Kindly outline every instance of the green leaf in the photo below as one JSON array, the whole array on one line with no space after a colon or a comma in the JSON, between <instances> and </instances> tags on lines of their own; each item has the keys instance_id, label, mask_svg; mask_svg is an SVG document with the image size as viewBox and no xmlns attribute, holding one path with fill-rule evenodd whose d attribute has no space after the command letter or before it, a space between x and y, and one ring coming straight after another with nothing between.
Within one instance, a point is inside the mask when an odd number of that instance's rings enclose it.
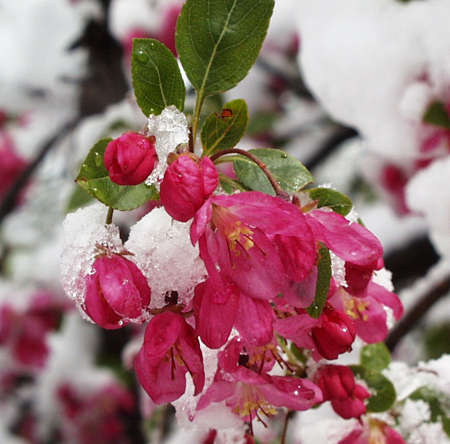
<instances>
[{"instance_id":1,"label":"green leaf","mask_svg":"<svg viewBox=\"0 0 450 444\"><path fill-rule=\"evenodd\" d=\"M211 155L219 151L234 147L239 141L245 133L248 122L248 111L246 102L241 99L237 99L225 104L220 115L213 113L209 116L203 126L201 133L201 139L204 151L204 155Z\"/></svg>"},{"instance_id":2,"label":"green leaf","mask_svg":"<svg viewBox=\"0 0 450 444\"><path fill-rule=\"evenodd\" d=\"M309 183L313 181L312 175L301 162L281 150L266 148L261 149L253 149L248 151L263 162L283 189L289 192L297 192ZM275 195L273 188L263 171L254 162L243 156L239 159L234 160L233 165L236 174L241 182L250 189L260 191L270 195Z\"/></svg>"},{"instance_id":3,"label":"green leaf","mask_svg":"<svg viewBox=\"0 0 450 444\"><path fill-rule=\"evenodd\" d=\"M351 199L342 193L332 189L328 188L312 188L307 191L312 199L318 201L318 207L323 207L325 206L331 208L335 212L345 216L349 213L353 206Z\"/></svg>"},{"instance_id":4,"label":"green leaf","mask_svg":"<svg viewBox=\"0 0 450 444\"><path fill-rule=\"evenodd\" d=\"M90 194L77 184L76 184L75 188L72 193L69 199L66 209L66 213L72 212L79 208L83 207L93 200L93 198Z\"/></svg>"},{"instance_id":5,"label":"green leaf","mask_svg":"<svg viewBox=\"0 0 450 444\"><path fill-rule=\"evenodd\" d=\"M160 114L163 109L170 105L174 105L181 111L183 110L185 98L185 86L176 60L173 54L167 47L157 40L151 39L133 39L132 62L132 79L134 90L138 105L146 116L153 114Z\"/></svg>"},{"instance_id":6,"label":"green leaf","mask_svg":"<svg viewBox=\"0 0 450 444\"><path fill-rule=\"evenodd\" d=\"M384 369L389 365L391 361L391 357L390 353L388 349L384 343L381 342L376 344L369 344L363 347L361 351L360 356L361 365L371 370L380 371Z\"/></svg>"},{"instance_id":7,"label":"green leaf","mask_svg":"<svg viewBox=\"0 0 450 444\"><path fill-rule=\"evenodd\" d=\"M435 391L426 386L422 386L415 390L409 397L410 399L415 400L421 400L425 402L429 405L431 416L431 421L436 422L440 420L442 423L443 429L450 438L450 416L447 415L444 408L442 406L441 401L448 405L450 404L450 399L440 399L443 397Z\"/></svg>"},{"instance_id":8,"label":"green leaf","mask_svg":"<svg viewBox=\"0 0 450 444\"><path fill-rule=\"evenodd\" d=\"M233 179L223 174L219 173L219 179L220 185L224 191L228 194L232 194L237 191L247 191L240 183Z\"/></svg>"},{"instance_id":9,"label":"green leaf","mask_svg":"<svg viewBox=\"0 0 450 444\"><path fill-rule=\"evenodd\" d=\"M309 315L314 318L319 318L322 312L326 302L329 290L332 272L331 267L331 259L329 250L325 245L321 244L318 253L318 262L317 266L318 270L314 302L306 309Z\"/></svg>"},{"instance_id":10,"label":"green leaf","mask_svg":"<svg viewBox=\"0 0 450 444\"><path fill-rule=\"evenodd\" d=\"M445 106L442 102L437 101L430 104L423 117L423 121L430 124L447 129L450 129L450 117L448 112Z\"/></svg>"},{"instance_id":11,"label":"green leaf","mask_svg":"<svg viewBox=\"0 0 450 444\"><path fill-rule=\"evenodd\" d=\"M183 7L177 23L176 38L176 46L182 64L190 81L197 91L201 103L204 96L228 90L233 87L244 78L256 60L266 34L274 4L274 0L187 0Z\"/></svg>"},{"instance_id":12,"label":"green leaf","mask_svg":"<svg viewBox=\"0 0 450 444\"><path fill-rule=\"evenodd\" d=\"M115 209L125 211L131 210L139 207L151 200L159 199L159 194L154 186L149 187L143 183L136 186L124 186L116 184L110 180L108 172L104 164L104 153L107 145L113 139L101 139L90 151L82 165L76 181L82 188L94 197L106 205Z\"/></svg>"},{"instance_id":13,"label":"green leaf","mask_svg":"<svg viewBox=\"0 0 450 444\"><path fill-rule=\"evenodd\" d=\"M355 375L359 378L364 380L370 389L375 392L369 399L367 405L367 412L383 412L391 408L396 399L396 392L394 387L390 380L385 377L382 373L367 368L362 366L352 365L350 367Z\"/></svg>"}]
</instances>

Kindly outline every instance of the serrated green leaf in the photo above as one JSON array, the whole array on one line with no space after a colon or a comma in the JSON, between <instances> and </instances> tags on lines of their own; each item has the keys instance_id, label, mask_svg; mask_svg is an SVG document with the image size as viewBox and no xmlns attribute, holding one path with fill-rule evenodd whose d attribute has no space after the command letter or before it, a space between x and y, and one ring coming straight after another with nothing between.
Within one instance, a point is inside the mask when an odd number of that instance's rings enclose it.
<instances>
[{"instance_id":1,"label":"serrated green leaf","mask_svg":"<svg viewBox=\"0 0 450 444\"><path fill-rule=\"evenodd\" d=\"M318 207L323 207L325 206L331 208L335 212L345 216L350 212L353 206L351 199L342 193L332 189L328 188L314 188L306 190L312 199L318 201Z\"/></svg>"},{"instance_id":2,"label":"serrated green leaf","mask_svg":"<svg viewBox=\"0 0 450 444\"><path fill-rule=\"evenodd\" d=\"M313 181L312 175L300 161L290 156L282 150L266 148L254 149L248 151L264 163L275 179L285 191L292 192L298 191L309 183ZM273 188L265 174L254 162L244 156L233 161L233 166L237 176L244 185L250 189L260 191L273 196L275 195Z\"/></svg>"},{"instance_id":3,"label":"serrated green leaf","mask_svg":"<svg viewBox=\"0 0 450 444\"><path fill-rule=\"evenodd\" d=\"M174 105L181 111L183 110L185 98L185 86L176 60L171 51L163 44L157 40L153 39L133 39L132 62L132 78L133 86L138 105L146 116L153 114L160 114L163 109L170 105Z\"/></svg>"},{"instance_id":4,"label":"serrated green leaf","mask_svg":"<svg viewBox=\"0 0 450 444\"><path fill-rule=\"evenodd\" d=\"M349 367L358 378L363 379L374 394L369 399L367 405L367 412L383 412L391 408L396 399L396 392L394 387L390 380L381 373L362 366L353 365Z\"/></svg>"},{"instance_id":5,"label":"serrated green leaf","mask_svg":"<svg viewBox=\"0 0 450 444\"><path fill-rule=\"evenodd\" d=\"M93 198L90 194L77 184L76 184L74 189L69 199L66 209L67 213L75 211L75 210L84 206L91 202Z\"/></svg>"},{"instance_id":6,"label":"serrated green leaf","mask_svg":"<svg viewBox=\"0 0 450 444\"><path fill-rule=\"evenodd\" d=\"M442 102L437 101L430 104L425 113L423 117L423 121L430 124L447 129L450 129L450 116L445 106Z\"/></svg>"},{"instance_id":7,"label":"serrated green leaf","mask_svg":"<svg viewBox=\"0 0 450 444\"><path fill-rule=\"evenodd\" d=\"M329 250L325 245L321 244L318 253L318 262L317 266L318 270L314 301L312 303L307 309L309 315L314 318L319 318L322 312L326 302L329 290L332 272L331 267L331 258Z\"/></svg>"},{"instance_id":8,"label":"serrated green leaf","mask_svg":"<svg viewBox=\"0 0 450 444\"><path fill-rule=\"evenodd\" d=\"M239 141L245 133L248 123L248 111L246 102L241 99L237 99L225 104L221 114L212 113L205 122L202 128L201 135L201 139L204 151L204 155L211 155L219 151L234 147Z\"/></svg>"},{"instance_id":9,"label":"serrated green leaf","mask_svg":"<svg viewBox=\"0 0 450 444\"><path fill-rule=\"evenodd\" d=\"M391 361L391 357L390 353L388 349L384 343L381 342L376 344L369 344L365 346L361 349L360 358L361 365L371 370L380 371L384 369L389 365Z\"/></svg>"},{"instance_id":10,"label":"serrated green leaf","mask_svg":"<svg viewBox=\"0 0 450 444\"><path fill-rule=\"evenodd\" d=\"M430 409L431 417L431 422L441 421L444 430L450 438L450 416L447 415L441 403L441 399L436 391L433 390L426 386L422 386L415 390L409 397L410 399L415 400L421 400L427 403ZM447 398L446 403L447 405L450 404L450 399Z\"/></svg>"},{"instance_id":11,"label":"serrated green leaf","mask_svg":"<svg viewBox=\"0 0 450 444\"><path fill-rule=\"evenodd\" d=\"M132 210L141 206L151 200L155 200L159 199L159 194L154 186L149 187L143 183L136 186L124 186L116 184L110 180L108 172L104 164L104 153L107 145L113 139L101 139L90 151L82 165L76 181L82 188L94 197L109 207L119 210L125 211Z\"/></svg>"},{"instance_id":12,"label":"serrated green leaf","mask_svg":"<svg viewBox=\"0 0 450 444\"><path fill-rule=\"evenodd\" d=\"M199 98L201 102L204 96L228 90L233 87L246 76L249 70L256 60L267 31L275 0L187 0L183 7L177 23L176 38L176 47L182 64L189 79L198 92Z\"/></svg>"}]
</instances>

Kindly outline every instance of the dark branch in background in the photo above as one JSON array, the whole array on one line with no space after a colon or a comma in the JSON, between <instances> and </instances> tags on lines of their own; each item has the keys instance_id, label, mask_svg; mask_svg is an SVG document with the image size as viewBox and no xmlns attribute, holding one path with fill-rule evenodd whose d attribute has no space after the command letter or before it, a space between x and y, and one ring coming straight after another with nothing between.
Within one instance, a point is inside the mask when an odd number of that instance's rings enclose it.
<instances>
[{"instance_id":1,"label":"dark branch in background","mask_svg":"<svg viewBox=\"0 0 450 444\"><path fill-rule=\"evenodd\" d=\"M394 351L396 347L403 337L411 331L435 303L450 292L450 276L447 276L421 296L415 304L397 324L390 333L385 343L391 352Z\"/></svg>"},{"instance_id":2,"label":"dark branch in background","mask_svg":"<svg viewBox=\"0 0 450 444\"><path fill-rule=\"evenodd\" d=\"M408 287L418 278L425 275L431 267L439 261L439 256L436 252L432 244L427 236L422 236L411 240L406 244L388 253L385 257L385 267L392 272L392 280L396 293Z\"/></svg>"},{"instance_id":3,"label":"dark branch in background","mask_svg":"<svg viewBox=\"0 0 450 444\"><path fill-rule=\"evenodd\" d=\"M338 129L328 138L321 144L313 156L309 160L304 163L306 167L311 170L318 166L322 162L331 154L332 154L339 145L344 142L348 140L358 136L358 132L351 128L339 125Z\"/></svg>"},{"instance_id":4,"label":"dark branch in background","mask_svg":"<svg viewBox=\"0 0 450 444\"><path fill-rule=\"evenodd\" d=\"M110 105L123 99L128 91L127 82L122 67L122 49L119 43L113 38L108 29L107 21L100 22L90 21L87 25L81 37L68 48L69 51L78 48L85 48L88 52L88 76L80 83L79 109L78 116L72 121L64 125L41 146L36 157L11 187L0 205L0 223L14 208L18 197L50 150L56 146L84 117L102 112ZM104 10L104 17L108 17L108 11L110 0L100 0Z\"/></svg>"},{"instance_id":5,"label":"dark branch in background","mask_svg":"<svg viewBox=\"0 0 450 444\"><path fill-rule=\"evenodd\" d=\"M285 73L284 71L268 62L267 60L260 56L256 61L256 65L265 71L272 75L277 77L284 82L287 88L300 98L311 101L314 101L314 99L308 88L306 86L303 80L300 76L296 77L292 77Z\"/></svg>"},{"instance_id":6,"label":"dark branch in background","mask_svg":"<svg viewBox=\"0 0 450 444\"><path fill-rule=\"evenodd\" d=\"M44 159L50 150L68 134L72 131L75 126L79 123L79 118L75 118L74 120L64 125L52 136L45 142L39 150L36 157L22 173L8 191L0 205L0 225L3 220L14 208L18 198L22 190L27 184L35 172L37 168Z\"/></svg>"}]
</instances>

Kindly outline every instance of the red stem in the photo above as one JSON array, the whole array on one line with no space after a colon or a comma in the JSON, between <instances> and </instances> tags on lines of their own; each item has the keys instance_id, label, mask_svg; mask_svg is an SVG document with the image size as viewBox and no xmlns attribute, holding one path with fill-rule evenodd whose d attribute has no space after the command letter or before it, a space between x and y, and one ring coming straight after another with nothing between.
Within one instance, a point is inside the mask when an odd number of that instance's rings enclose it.
<instances>
[{"instance_id":1,"label":"red stem","mask_svg":"<svg viewBox=\"0 0 450 444\"><path fill-rule=\"evenodd\" d=\"M272 186L277 196L285 200L289 201L290 197L288 193L283 190L275 179L272 174L267 168L265 164L258 158L252 154L244 150L236 148L224 150L212 155L210 159L214 162L215 160L224 155L231 154L239 154L253 161L265 174Z\"/></svg>"}]
</instances>

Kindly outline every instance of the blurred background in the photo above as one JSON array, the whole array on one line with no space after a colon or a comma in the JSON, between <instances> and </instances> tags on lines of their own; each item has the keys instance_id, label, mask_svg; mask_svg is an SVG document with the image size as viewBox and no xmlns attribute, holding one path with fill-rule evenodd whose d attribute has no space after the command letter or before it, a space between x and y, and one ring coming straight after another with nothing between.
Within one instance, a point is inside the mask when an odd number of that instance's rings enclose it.
<instances>
[{"instance_id":1,"label":"blurred background","mask_svg":"<svg viewBox=\"0 0 450 444\"><path fill-rule=\"evenodd\" d=\"M130 75L131 44L134 37L159 38L176 55L174 39L176 20L184 0L0 0L0 442L5 444L26 443L78 443L83 444L160 442L171 435L173 410L170 406L157 409L138 389L131 367L136 346L133 328L105 332L83 320L62 291L59 276L59 259L62 247L62 222L66 214L90 202L90 197L73 182L82 161L98 138L141 129L146 122L132 94ZM407 311L403 320L394 327L386 343L397 360L412 364L450 352L450 265L450 26L450 3L445 0L407 1L379 0L375 2L319 0L278 0L261 55L245 80L226 94L208 98L205 112L219 111L232 98L244 98L249 105L250 121L248 136L239 143L241 148L273 147L285 149L311 169L317 184L331 186L351 197L360 218L381 240L385 249L385 264ZM119 216L124 238L129 225L144 214L144 209ZM194 89L187 83L187 111L194 107Z\"/></svg>"}]
</instances>

